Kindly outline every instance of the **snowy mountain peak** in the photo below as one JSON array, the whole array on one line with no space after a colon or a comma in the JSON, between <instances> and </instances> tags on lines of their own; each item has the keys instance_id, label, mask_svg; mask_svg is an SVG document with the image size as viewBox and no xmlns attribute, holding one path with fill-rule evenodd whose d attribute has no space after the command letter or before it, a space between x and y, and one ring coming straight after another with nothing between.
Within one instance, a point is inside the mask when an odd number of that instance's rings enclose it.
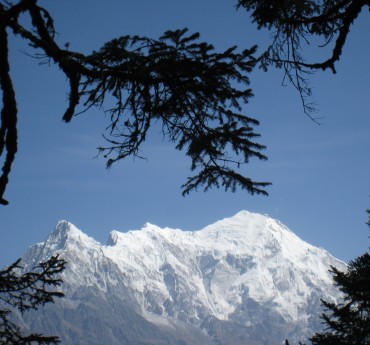
<instances>
[{"instance_id":1,"label":"snowy mountain peak","mask_svg":"<svg viewBox=\"0 0 370 345\"><path fill-rule=\"evenodd\" d=\"M73 238L75 239L86 236L84 233L71 223L65 220L60 220L57 224L55 228L48 237L46 242L58 244L60 248L62 248L68 240Z\"/></svg>"},{"instance_id":2,"label":"snowy mountain peak","mask_svg":"<svg viewBox=\"0 0 370 345\"><path fill-rule=\"evenodd\" d=\"M56 236L67 237L73 234L74 233L80 233L80 234L84 233L71 223L65 220L60 220L57 224L55 228L50 235L51 236Z\"/></svg>"},{"instance_id":3,"label":"snowy mountain peak","mask_svg":"<svg viewBox=\"0 0 370 345\"><path fill-rule=\"evenodd\" d=\"M209 243L210 246L221 251L243 252L248 251L256 257L263 256L271 249L277 252L283 252L289 255L295 256L294 251L305 251L310 245L300 239L291 231L285 226L278 221L267 216L246 211L243 211L230 218L226 218L206 227L200 231L196 233L196 236L201 238L205 243Z\"/></svg>"},{"instance_id":4,"label":"snowy mountain peak","mask_svg":"<svg viewBox=\"0 0 370 345\"><path fill-rule=\"evenodd\" d=\"M64 220L60 220L57 224L54 230L52 231L44 242L37 245L38 247L42 248L42 252L38 253L45 259L52 254L54 254L65 251L77 251L88 248L97 247L102 246L98 242L84 233L71 223ZM31 251L34 249L31 247Z\"/></svg>"},{"instance_id":5,"label":"snowy mountain peak","mask_svg":"<svg viewBox=\"0 0 370 345\"><path fill-rule=\"evenodd\" d=\"M39 261L58 252L68 263L65 275L66 308L76 305L86 305L81 310L99 304L99 308L106 308L106 312L97 314L108 318L112 310L121 315L128 307L138 317L137 322L148 324L134 329L146 329L150 326L177 335L186 330L185 342L170 341L162 344L274 344L289 338L296 343L320 327L320 298L334 300L340 296L333 284L329 270L331 265L345 270L345 265L325 251L306 243L278 221L264 215L243 211L232 217L223 219L198 231L182 231L178 229L161 228L148 222L139 230L131 230L127 232L111 231L106 246L102 245L91 238L66 221L61 221L45 242L32 247L27 256L31 262ZM118 322L118 318L109 319L109 326ZM198 334L200 340L190 339L190 334ZM110 344L121 344L121 337L117 339ZM123 325L117 324L118 335ZM79 307L69 312L79 313ZM139 344L155 344L154 343L142 341ZM73 319L86 318L84 314ZM96 311L92 311L93 318L97 316ZM105 343L92 341L93 345ZM133 339L126 344L135 344ZM117 311L120 304L123 311Z\"/></svg>"},{"instance_id":6,"label":"snowy mountain peak","mask_svg":"<svg viewBox=\"0 0 370 345\"><path fill-rule=\"evenodd\" d=\"M66 242L73 232L78 231L76 227L71 223L65 220L60 220L57 224L55 228L50 234L45 242L45 244L47 244L54 249L61 249L65 246Z\"/></svg>"},{"instance_id":7,"label":"snowy mountain peak","mask_svg":"<svg viewBox=\"0 0 370 345\"><path fill-rule=\"evenodd\" d=\"M141 230L152 231L160 230L160 228L156 225L149 222L146 222L143 226Z\"/></svg>"}]
</instances>

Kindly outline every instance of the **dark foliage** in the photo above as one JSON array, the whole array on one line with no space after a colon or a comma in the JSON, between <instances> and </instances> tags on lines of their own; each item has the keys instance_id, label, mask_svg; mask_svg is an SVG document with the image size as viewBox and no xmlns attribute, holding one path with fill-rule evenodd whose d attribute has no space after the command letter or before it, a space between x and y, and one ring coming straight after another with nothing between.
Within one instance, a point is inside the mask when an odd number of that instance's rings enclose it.
<instances>
[{"instance_id":1,"label":"dark foliage","mask_svg":"<svg viewBox=\"0 0 370 345\"><path fill-rule=\"evenodd\" d=\"M338 304L321 300L325 309L325 313L321 316L325 327L324 331L317 333L310 339L313 345L370 345L370 253L365 253L349 263L347 272L341 272L333 266L331 271L333 274L334 283L344 295L343 302ZM370 210L367 210L369 217L368 225L370 226Z\"/></svg>"},{"instance_id":2,"label":"dark foliage","mask_svg":"<svg viewBox=\"0 0 370 345\"><path fill-rule=\"evenodd\" d=\"M283 0L279 1L269 0L237 0L238 8L242 7L249 11L254 22L261 28L266 28L272 31L272 43L261 58L261 65L265 69L271 64L284 69L286 78L290 80L300 92L306 113L313 111L314 107L306 101L306 97L311 95L311 89L307 80L307 74L314 70L324 70L329 69L336 73L335 65L340 59L351 26L363 9L369 9L370 1L360 0ZM303 48L313 44L318 44L320 48L328 47L328 57L322 61L306 62L303 52Z\"/></svg>"},{"instance_id":3,"label":"dark foliage","mask_svg":"<svg viewBox=\"0 0 370 345\"><path fill-rule=\"evenodd\" d=\"M312 344L317 345L370 345L370 254L366 253L349 263L348 272L343 272L339 271L333 267L332 270L335 284L344 293L344 302L338 305L333 303L322 301L323 305L330 314L323 314L322 319L327 328L324 332L316 334L311 340ZM370 210L367 210L369 217L368 225L370 226Z\"/></svg>"},{"instance_id":4,"label":"dark foliage","mask_svg":"<svg viewBox=\"0 0 370 345\"><path fill-rule=\"evenodd\" d=\"M324 332L316 334L311 340L313 345L327 345L331 344L342 345L365 345L370 344L370 254L366 253L350 263L348 272L341 272L334 268L332 270L335 283L345 295L344 303L338 305L324 301L322 301L323 305L330 314L322 314L323 321L327 328Z\"/></svg>"},{"instance_id":5,"label":"dark foliage","mask_svg":"<svg viewBox=\"0 0 370 345\"><path fill-rule=\"evenodd\" d=\"M3 197L17 149L17 112L15 94L9 72L8 49L8 31L24 39L36 51L35 55L44 61L57 64L69 81L70 90L68 107L63 117L64 122L70 122L80 104L80 114L93 106L101 107L107 98L116 102L109 111L110 119L108 145L99 149L108 160L108 167L116 161L129 156L139 156L141 146L153 122L159 122L162 127L162 134L180 150L184 150L191 159L191 170L195 173L183 186L183 195L199 188L222 187L226 190L240 187L252 194L267 194L264 188L270 183L256 182L234 171L254 156L265 161L266 157L261 152L266 147L254 141L260 136L252 131L259 121L240 113L242 105L252 96L247 75L256 64L255 47L238 53L234 47L217 54L211 44L198 42L199 34L188 34L186 29L167 32L157 40L135 36L124 36L108 42L99 50L87 55L59 48L55 38L55 30L52 16L34 0L22 0L15 4L2 0L0 4L0 84L3 95L0 134L0 155L6 153L0 184L0 201L3 205L8 203ZM22 13L31 17L30 28L20 25L19 17Z\"/></svg>"},{"instance_id":6,"label":"dark foliage","mask_svg":"<svg viewBox=\"0 0 370 345\"><path fill-rule=\"evenodd\" d=\"M57 256L53 256L48 260L39 264L32 271L24 273L19 273L22 268L19 260L0 272L0 300L2 301L0 311L0 344L8 345L55 344L59 342L58 336L47 336L37 333L33 333L28 335L24 335L20 327L16 325L12 315L14 310L19 310L22 314L28 310L33 309L37 309L47 303L54 302L55 298L64 297L63 293L54 289L62 284L62 280L56 277L65 269L65 261Z\"/></svg>"}]
</instances>

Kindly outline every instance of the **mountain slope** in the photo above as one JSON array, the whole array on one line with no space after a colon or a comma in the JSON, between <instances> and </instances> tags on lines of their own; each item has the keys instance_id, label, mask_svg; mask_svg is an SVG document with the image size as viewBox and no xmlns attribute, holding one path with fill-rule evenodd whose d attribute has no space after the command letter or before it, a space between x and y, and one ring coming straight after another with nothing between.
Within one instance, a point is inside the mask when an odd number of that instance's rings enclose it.
<instances>
[{"instance_id":1,"label":"mountain slope","mask_svg":"<svg viewBox=\"0 0 370 345\"><path fill-rule=\"evenodd\" d=\"M314 247L303 241L281 223L268 217L243 211L232 217L219 221L199 231L189 232L167 228L163 229L148 223L142 229L125 233L112 230L106 245L102 245L91 238L66 221L59 222L56 228L44 242L31 247L24 259L29 267L57 252L68 262L68 268L65 272L63 290L67 296L55 306L50 306L28 316L27 324L61 335L62 344L215 344L231 345L244 344L279 344L287 337L293 341L302 340L320 328L320 298L335 300L339 295L332 285L331 275L328 271L331 264L345 270L345 265L324 250Z\"/></svg>"}]
</instances>

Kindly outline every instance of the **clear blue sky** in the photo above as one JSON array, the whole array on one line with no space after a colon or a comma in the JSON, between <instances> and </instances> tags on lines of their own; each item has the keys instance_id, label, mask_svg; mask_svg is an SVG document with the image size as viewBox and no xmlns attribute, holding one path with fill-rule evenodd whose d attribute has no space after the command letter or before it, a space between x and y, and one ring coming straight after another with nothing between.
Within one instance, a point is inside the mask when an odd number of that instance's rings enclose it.
<instances>
[{"instance_id":1,"label":"clear blue sky","mask_svg":"<svg viewBox=\"0 0 370 345\"><path fill-rule=\"evenodd\" d=\"M195 230L244 209L269 215L280 220L304 240L328 250L337 257L347 261L363 253L369 246L366 209L370 207L370 119L369 108L370 46L366 44L370 30L370 17L366 12L352 31L341 61L337 66L338 74L318 73L311 80L314 91L313 101L317 102L322 125L318 126L303 114L298 93L290 86L282 87L282 71L254 72L251 83L255 96L244 109L245 113L260 120L258 131L262 136L260 142L268 146L266 153L270 159L266 162L252 161L243 171L256 180L273 182L268 197L251 196L242 191L234 193L218 190L194 193L185 198L181 196L181 186L189 172L190 163L187 158L162 139L159 133L154 132L142 151L148 161L130 160L117 164L110 170L106 170L104 158L95 159L97 146L103 143L101 135L108 122L102 110L94 109L66 124L60 121L65 109L68 89L65 79L55 66L42 65L22 52L32 53L31 49L19 41L13 42L11 66L18 99L20 132L19 149L6 196L11 205L0 208L1 251L0 266L9 263L23 254L28 246L44 240L59 219L67 219L96 240L105 243L111 229L123 231L140 228L147 221L158 225L191 230ZM236 12L233 1L218 0L160 1L139 0L133 1L112 0L104 2L95 0L65 1L41 1L54 17L60 43L69 42L72 50L87 52L98 48L107 40L126 34L138 34L158 38L165 30L187 27L193 32L200 31L202 39L212 43L220 50L236 44L242 49L258 43L261 52L268 42L268 32L257 32L244 11Z\"/></svg>"}]
</instances>

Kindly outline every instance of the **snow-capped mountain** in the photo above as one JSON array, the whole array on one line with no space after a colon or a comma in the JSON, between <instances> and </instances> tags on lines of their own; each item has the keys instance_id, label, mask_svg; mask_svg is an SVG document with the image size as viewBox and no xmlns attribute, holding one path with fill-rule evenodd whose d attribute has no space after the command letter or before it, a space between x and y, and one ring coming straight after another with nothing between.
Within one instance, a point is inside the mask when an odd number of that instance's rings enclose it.
<instances>
[{"instance_id":1,"label":"snow-capped mountain","mask_svg":"<svg viewBox=\"0 0 370 345\"><path fill-rule=\"evenodd\" d=\"M333 286L329 271L331 264L345 271L345 264L331 256L327 251L315 247L301 240L290 230L278 221L263 215L242 211L234 216L217 222L199 231L182 231L178 229L161 228L148 223L140 230L124 232L112 231L106 245L102 245L79 230L69 222L61 221L45 241L30 248L24 258L24 263L30 267L58 252L68 263L64 276L63 292L67 295L54 305L47 306L36 312L27 314L25 320L32 328L60 335L63 344L121 344L216 345L281 344L287 337L293 344L305 339L321 328L319 316L322 311L319 299L334 300L339 298L339 293Z\"/></svg>"}]
</instances>

